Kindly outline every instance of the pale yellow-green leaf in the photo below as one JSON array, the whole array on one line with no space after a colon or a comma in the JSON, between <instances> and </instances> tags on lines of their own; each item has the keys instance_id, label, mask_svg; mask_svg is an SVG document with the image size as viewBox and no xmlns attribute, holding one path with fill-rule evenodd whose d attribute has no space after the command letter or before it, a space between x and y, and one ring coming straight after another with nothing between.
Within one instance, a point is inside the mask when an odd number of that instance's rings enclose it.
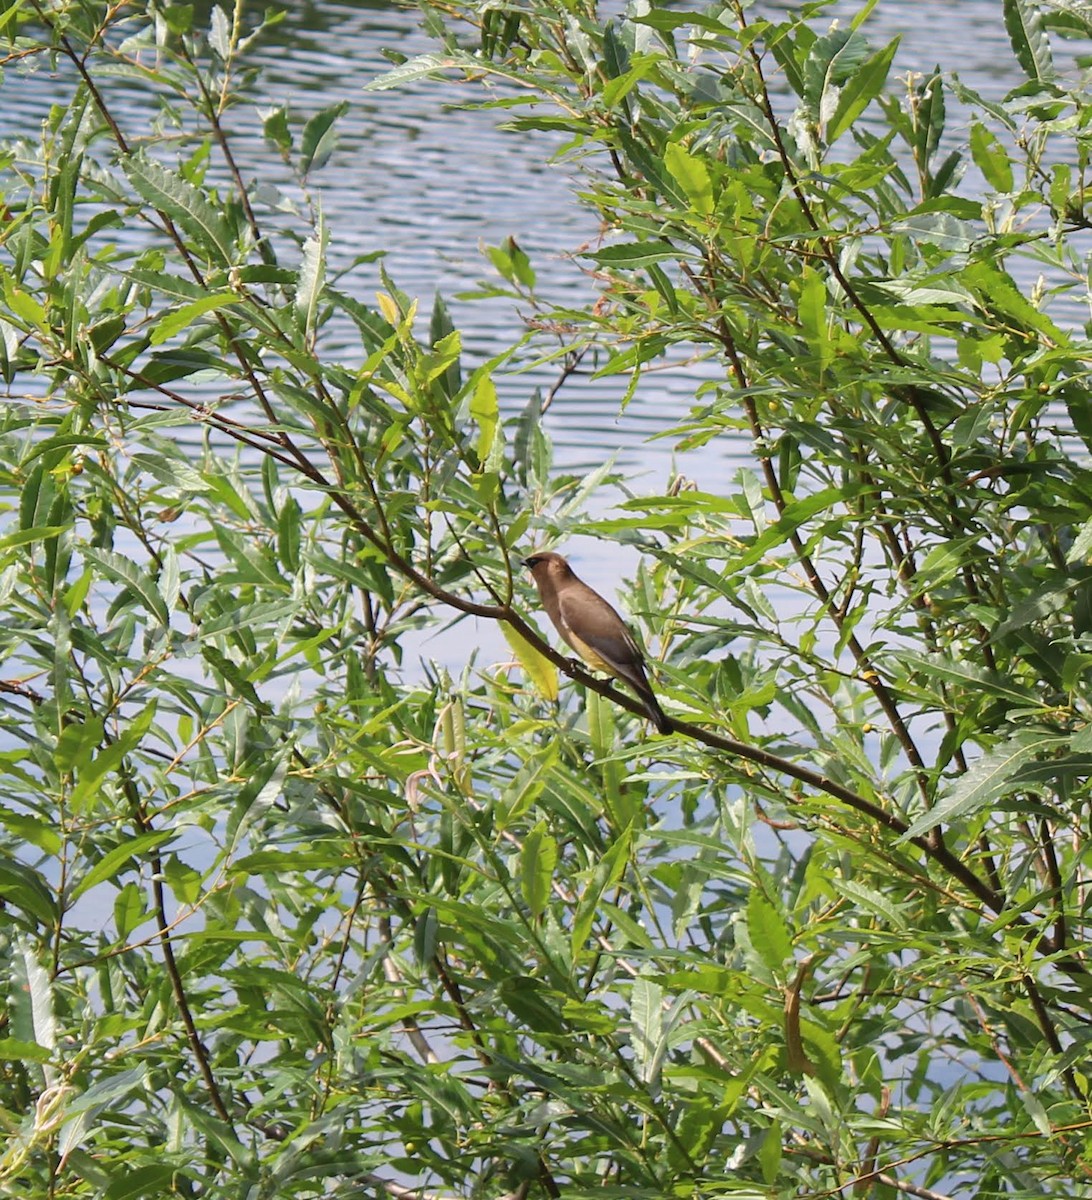
<instances>
[{"instance_id":1,"label":"pale yellow-green leaf","mask_svg":"<svg viewBox=\"0 0 1092 1200\"><path fill-rule=\"evenodd\" d=\"M558 674L556 667L512 627L502 621L501 629L507 642L519 660L536 691L544 698L550 701L556 701L559 694Z\"/></svg>"},{"instance_id":2,"label":"pale yellow-green leaf","mask_svg":"<svg viewBox=\"0 0 1092 1200\"><path fill-rule=\"evenodd\" d=\"M384 318L391 326L396 327L400 324L401 315L397 305L393 299L385 293L380 292L376 294L376 298L378 306Z\"/></svg>"},{"instance_id":3,"label":"pale yellow-green leaf","mask_svg":"<svg viewBox=\"0 0 1092 1200\"><path fill-rule=\"evenodd\" d=\"M477 447L479 460L484 462L488 459L495 440L499 416L499 408L496 388L489 374L483 374L478 380L470 405L470 413L479 427Z\"/></svg>"},{"instance_id":4,"label":"pale yellow-green leaf","mask_svg":"<svg viewBox=\"0 0 1092 1200\"><path fill-rule=\"evenodd\" d=\"M668 145L664 153L664 163L673 179L678 184L697 213L707 215L713 211L714 205L712 187L709 171L702 160L690 154L688 150L679 143L673 142Z\"/></svg>"}]
</instances>

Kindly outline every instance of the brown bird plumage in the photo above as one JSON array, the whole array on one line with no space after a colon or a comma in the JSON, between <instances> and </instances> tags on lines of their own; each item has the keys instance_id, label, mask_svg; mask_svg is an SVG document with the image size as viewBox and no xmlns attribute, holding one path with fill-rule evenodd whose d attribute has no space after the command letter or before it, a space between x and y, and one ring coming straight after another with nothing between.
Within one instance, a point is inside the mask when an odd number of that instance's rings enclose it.
<instances>
[{"instance_id":1,"label":"brown bird plumage","mask_svg":"<svg viewBox=\"0 0 1092 1200\"><path fill-rule=\"evenodd\" d=\"M612 605L575 575L565 558L555 553L535 553L522 561L529 568L548 616L564 640L589 666L629 685L638 696L659 732L665 734L671 731L671 722L660 706L647 678L642 653L622 618Z\"/></svg>"}]
</instances>

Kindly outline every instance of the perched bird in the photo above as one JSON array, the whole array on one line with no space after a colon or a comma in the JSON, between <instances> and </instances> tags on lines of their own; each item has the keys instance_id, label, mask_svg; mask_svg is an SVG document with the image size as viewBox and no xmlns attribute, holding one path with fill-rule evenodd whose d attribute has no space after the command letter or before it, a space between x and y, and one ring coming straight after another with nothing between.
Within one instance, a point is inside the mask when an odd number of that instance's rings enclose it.
<instances>
[{"instance_id":1,"label":"perched bird","mask_svg":"<svg viewBox=\"0 0 1092 1200\"><path fill-rule=\"evenodd\" d=\"M535 553L522 561L530 570L546 612L563 639L589 666L629 685L641 700L649 717L660 733L669 733L672 727L649 684L641 651L622 618L612 605L575 575L565 558L555 552Z\"/></svg>"}]
</instances>

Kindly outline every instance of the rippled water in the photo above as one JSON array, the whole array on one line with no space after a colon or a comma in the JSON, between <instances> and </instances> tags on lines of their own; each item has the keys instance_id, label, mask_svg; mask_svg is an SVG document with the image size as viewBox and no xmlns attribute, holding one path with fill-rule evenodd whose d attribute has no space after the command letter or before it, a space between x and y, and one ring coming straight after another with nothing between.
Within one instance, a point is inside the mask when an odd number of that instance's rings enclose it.
<instances>
[{"instance_id":1,"label":"rippled water","mask_svg":"<svg viewBox=\"0 0 1092 1200\"><path fill-rule=\"evenodd\" d=\"M262 89L271 99L305 113L344 98L352 101L342 148L320 179L324 208L334 230L360 230L341 253L389 247L388 266L403 289L427 299L437 287L449 298L490 272L477 250L480 241L495 243L512 234L533 259L544 296L578 305L589 303L594 287L567 255L597 235L594 217L576 204L565 169L542 166L558 142L544 135L515 135L496 130L493 112L440 111L474 91L454 84L426 83L393 92L361 93L363 84L389 68L380 51L387 46L409 55L436 48L418 29L417 12L358 4L327 5L292 13L278 31L292 51L270 45L258 53L266 68ZM648 379L620 422L618 411L624 380L593 382L583 375L566 384L549 423L561 460L568 467L590 466L615 453L626 471L641 470L648 489L661 489L671 469L672 447L668 441L649 443L648 436L672 425L690 408L697 384L711 375L710 367L661 369ZM882 0L866 25L877 45L898 34L902 40L895 73L931 70L935 63L995 100L1020 81L995 0L954 4L927 0ZM483 358L503 347L521 327L515 314L503 303L453 304L470 356ZM680 464L711 490L724 486L728 474L750 461L747 447L725 438L681 460ZM535 383L550 384L552 372L511 381L504 398L517 405ZM860 5L846 4L833 9L831 19L848 20ZM950 113L952 135L962 134L960 114ZM331 34L336 38L337 54L330 54Z\"/></svg>"}]
</instances>

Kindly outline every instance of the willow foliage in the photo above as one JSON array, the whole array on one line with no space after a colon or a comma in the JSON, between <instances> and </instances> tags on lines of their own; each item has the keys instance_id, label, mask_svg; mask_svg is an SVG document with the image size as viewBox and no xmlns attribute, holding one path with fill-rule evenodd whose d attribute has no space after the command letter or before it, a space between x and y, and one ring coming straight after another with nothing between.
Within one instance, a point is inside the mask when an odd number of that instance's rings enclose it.
<instances>
[{"instance_id":1,"label":"willow foliage","mask_svg":"<svg viewBox=\"0 0 1092 1200\"><path fill-rule=\"evenodd\" d=\"M826 5L635 3L605 14L590 0L424 4L436 52L398 64L372 88L443 76L520 133L549 129L604 237L584 250L586 306L557 313L537 297L534 264L514 240L490 251L497 293L536 316L523 340L491 361L472 361L442 302L428 316L372 263L335 277L326 258L354 232L295 216L242 176L233 153L233 116L248 87L249 14L216 7L203 25L192 6L36 0L0 11L6 80L57 65L57 97L38 139L0 147L0 647L0 1121L0 1189L18 1197L619 1196L1079 1197L1091 1194L1087 836L1092 755L1092 495L1086 189L1090 103L1071 40L1092 37L1086 9L1006 0L999 10L1023 84L998 103L938 74L899 84L896 47L870 38L868 14L832 27ZM697 486L676 478L603 513L596 486L553 468L549 434L574 365L594 363L627 400L666 354L700 358L692 403L669 414L676 445L748 444L753 468ZM586 674L542 639L520 557L578 532L638 547L642 563L628 591L674 731L653 735L635 699ZM503 626L514 659L448 674L402 669L416 631L468 615ZM301 190L330 157L340 105L299 126L282 110L264 122L270 161L292 163ZM558 389L507 412L496 382L535 355L558 358ZM148 95L144 114L112 106L117 77Z\"/></svg>"}]
</instances>

